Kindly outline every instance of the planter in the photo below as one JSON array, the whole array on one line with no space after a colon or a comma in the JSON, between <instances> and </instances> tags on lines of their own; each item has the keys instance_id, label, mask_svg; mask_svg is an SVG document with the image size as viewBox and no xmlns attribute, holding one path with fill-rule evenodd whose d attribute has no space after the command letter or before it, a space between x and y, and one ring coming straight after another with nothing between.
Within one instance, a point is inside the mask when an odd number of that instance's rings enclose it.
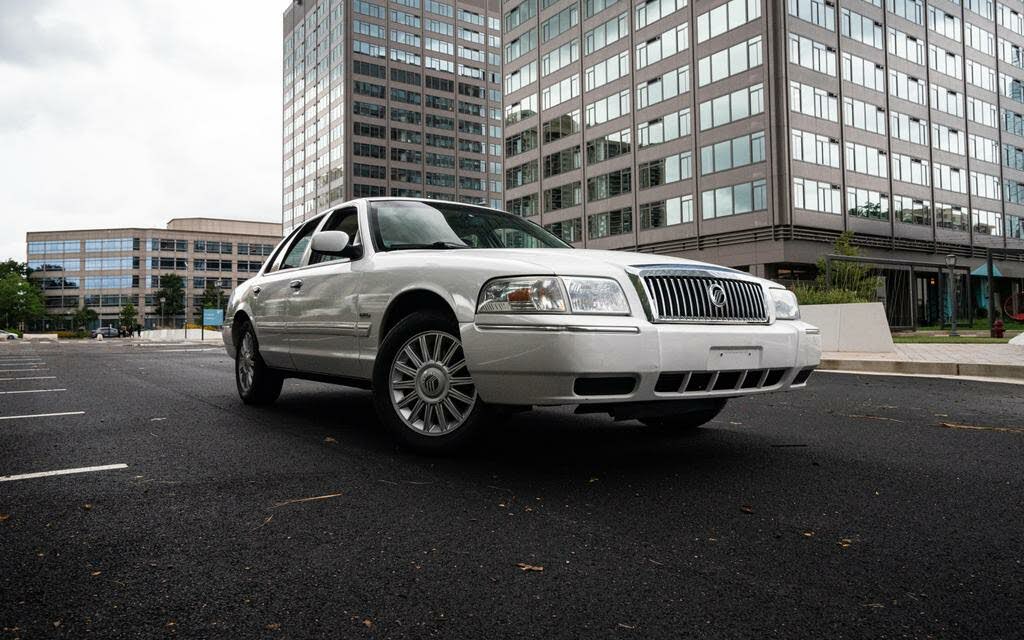
<instances>
[{"instance_id":1,"label":"planter","mask_svg":"<svg viewBox=\"0 0 1024 640\"><path fill-rule=\"evenodd\" d=\"M895 351L883 303L857 303L852 304L809 305L801 306L801 319L819 328L821 335L823 352L853 352L890 353Z\"/></svg>"}]
</instances>

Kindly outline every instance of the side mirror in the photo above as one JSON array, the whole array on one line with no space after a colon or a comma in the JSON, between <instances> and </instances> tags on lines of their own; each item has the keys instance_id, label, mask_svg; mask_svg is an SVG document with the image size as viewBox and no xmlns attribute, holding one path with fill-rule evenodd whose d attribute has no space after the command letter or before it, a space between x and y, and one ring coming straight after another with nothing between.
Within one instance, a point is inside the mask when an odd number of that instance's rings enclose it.
<instances>
[{"instance_id":1,"label":"side mirror","mask_svg":"<svg viewBox=\"0 0 1024 640\"><path fill-rule=\"evenodd\" d=\"M357 247L349 246L350 238L346 232L340 231L322 231L314 235L311 243L313 252L331 256L348 257L358 257L360 252Z\"/></svg>"}]
</instances>

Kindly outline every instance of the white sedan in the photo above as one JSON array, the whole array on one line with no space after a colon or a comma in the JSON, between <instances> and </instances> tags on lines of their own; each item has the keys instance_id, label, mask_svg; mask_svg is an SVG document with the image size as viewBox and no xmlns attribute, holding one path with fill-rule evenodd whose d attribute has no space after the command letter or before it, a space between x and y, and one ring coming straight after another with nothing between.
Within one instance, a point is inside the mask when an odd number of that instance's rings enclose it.
<instances>
[{"instance_id":1,"label":"white sedan","mask_svg":"<svg viewBox=\"0 0 1024 640\"><path fill-rule=\"evenodd\" d=\"M821 358L819 330L801 321L795 295L781 286L740 271L679 258L628 252L574 249L533 222L492 209L444 201L382 198L354 200L313 218L296 228L274 251L259 274L237 288L230 299L223 338L235 365L238 394L246 404L268 404L278 399L285 378L304 378L372 389L379 418L400 442L422 451L450 450L485 427L493 410L544 405L578 405L577 412L601 412L667 429L691 429L716 417L729 398L802 387Z\"/></svg>"}]
</instances>

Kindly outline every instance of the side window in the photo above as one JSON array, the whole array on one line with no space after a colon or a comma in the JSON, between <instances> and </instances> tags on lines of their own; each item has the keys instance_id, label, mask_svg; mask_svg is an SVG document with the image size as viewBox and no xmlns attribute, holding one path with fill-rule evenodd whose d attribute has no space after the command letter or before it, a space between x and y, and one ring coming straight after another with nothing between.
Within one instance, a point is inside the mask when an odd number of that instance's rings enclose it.
<instances>
[{"instance_id":1,"label":"side window","mask_svg":"<svg viewBox=\"0 0 1024 640\"><path fill-rule=\"evenodd\" d=\"M342 231L348 234L350 238L350 245L360 245L357 209L353 208L347 208L334 212L321 230L322 231ZM312 253L310 259L310 264L316 264L343 259L338 256L333 256L317 253Z\"/></svg>"},{"instance_id":2,"label":"side window","mask_svg":"<svg viewBox=\"0 0 1024 640\"><path fill-rule=\"evenodd\" d=\"M313 233L322 220L318 217L306 223L288 248L278 269L283 270L294 268L300 266L303 257L312 237Z\"/></svg>"}]
</instances>

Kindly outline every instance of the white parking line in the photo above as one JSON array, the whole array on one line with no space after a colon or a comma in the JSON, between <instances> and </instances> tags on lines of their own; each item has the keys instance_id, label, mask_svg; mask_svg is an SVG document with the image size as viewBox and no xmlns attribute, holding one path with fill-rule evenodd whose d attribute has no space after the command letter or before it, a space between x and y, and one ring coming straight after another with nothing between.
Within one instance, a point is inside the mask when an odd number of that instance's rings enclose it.
<instances>
[{"instance_id":1,"label":"white parking line","mask_svg":"<svg viewBox=\"0 0 1024 640\"><path fill-rule=\"evenodd\" d=\"M45 477L64 475L123 469L127 468L128 464L116 464L88 467L39 472L5 476L0 476L0 482L4 482Z\"/></svg>"},{"instance_id":2,"label":"white parking line","mask_svg":"<svg viewBox=\"0 0 1024 640\"><path fill-rule=\"evenodd\" d=\"M32 377L10 377L0 378L0 382L16 381L29 380L43 380L56 379L56 376L34 376Z\"/></svg>"},{"instance_id":3,"label":"white parking line","mask_svg":"<svg viewBox=\"0 0 1024 640\"><path fill-rule=\"evenodd\" d=\"M0 416L0 420L7 420L24 419L37 418L54 417L67 416L84 415L85 411L76 411L72 412L49 413L45 414L35 414L11 416Z\"/></svg>"},{"instance_id":4,"label":"white parking line","mask_svg":"<svg viewBox=\"0 0 1024 640\"><path fill-rule=\"evenodd\" d=\"M39 393L50 392L63 392L68 389L62 388L58 389L45 389L27 390L5 391L0 391L0 395L19 394Z\"/></svg>"},{"instance_id":5,"label":"white parking line","mask_svg":"<svg viewBox=\"0 0 1024 640\"><path fill-rule=\"evenodd\" d=\"M23 372L46 371L50 370L46 367L37 367L33 368L11 369L0 369L0 372L5 373L19 373Z\"/></svg>"}]
</instances>

